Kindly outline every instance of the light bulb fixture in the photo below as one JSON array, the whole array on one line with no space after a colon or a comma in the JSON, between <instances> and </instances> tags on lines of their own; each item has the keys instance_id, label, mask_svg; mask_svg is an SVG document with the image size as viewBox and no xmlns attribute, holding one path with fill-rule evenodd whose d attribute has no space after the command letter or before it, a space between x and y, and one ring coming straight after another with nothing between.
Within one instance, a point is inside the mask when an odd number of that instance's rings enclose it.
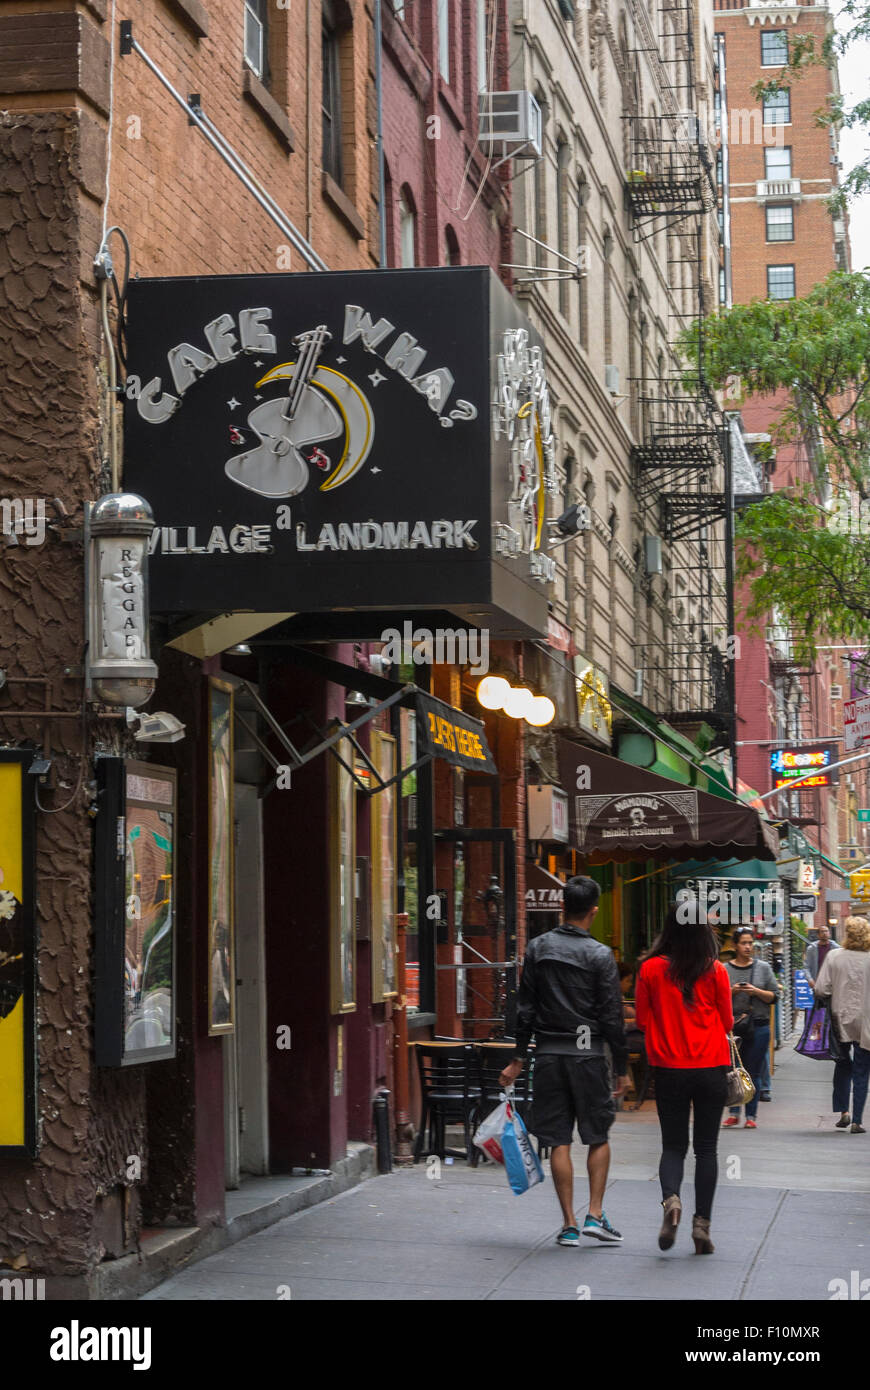
<instances>
[{"instance_id":1,"label":"light bulb fixture","mask_svg":"<svg viewBox=\"0 0 870 1390\"><path fill-rule=\"evenodd\" d=\"M505 700L511 688L508 681L501 677L495 676L485 676L478 685L476 694L479 703L487 710L498 710L503 708Z\"/></svg>"},{"instance_id":2,"label":"light bulb fixture","mask_svg":"<svg viewBox=\"0 0 870 1390\"><path fill-rule=\"evenodd\" d=\"M505 714L516 719L524 719L529 711L534 700L533 692L525 687L511 687L505 697L503 706Z\"/></svg>"},{"instance_id":3,"label":"light bulb fixture","mask_svg":"<svg viewBox=\"0 0 870 1390\"><path fill-rule=\"evenodd\" d=\"M527 723L534 727L543 727L550 724L554 718L556 712L554 702L547 696L538 696L533 698L529 711L524 716Z\"/></svg>"},{"instance_id":4,"label":"light bulb fixture","mask_svg":"<svg viewBox=\"0 0 870 1390\"><path fill-rule=\"evenodd\" d=\"M345 702L345 707L369 708L369 699L361 691L351 691L346 695Z\"/></svg>"}]
</instances>

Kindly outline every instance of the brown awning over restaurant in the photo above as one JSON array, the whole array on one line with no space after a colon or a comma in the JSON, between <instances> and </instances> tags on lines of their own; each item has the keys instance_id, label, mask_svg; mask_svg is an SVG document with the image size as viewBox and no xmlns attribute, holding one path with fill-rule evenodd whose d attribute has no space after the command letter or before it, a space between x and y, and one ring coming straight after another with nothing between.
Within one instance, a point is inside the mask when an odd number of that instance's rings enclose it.
<instances>
[{"instance_id":1,"label":"brown awning over restaurant","mask_svg":"<svg viewBox=\"0 0 870 1390\"><path fill-rule=\"evenodd\" d=\"M594 862L625 861L648 858L678 860L731 857L746 859L776 860L779 849L778 834L751 807L669 779L563 738L559 740L560 779L569 796L569 818L572 846Z\"/></svg>"}]
</instances>

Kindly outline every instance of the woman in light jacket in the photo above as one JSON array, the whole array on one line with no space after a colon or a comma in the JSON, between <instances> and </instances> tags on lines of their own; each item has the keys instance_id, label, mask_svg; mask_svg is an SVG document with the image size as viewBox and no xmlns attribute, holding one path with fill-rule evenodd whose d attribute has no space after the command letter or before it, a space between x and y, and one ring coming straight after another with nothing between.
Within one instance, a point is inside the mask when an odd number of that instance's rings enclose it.
<instances>
[{"instance_id":1,"label":"woman in light jacket","mask_svg":"<svg viewBox=\"0 0 870 1390\"><path fill-rule=\"evenodd\" d=\"M870 921L861 917L849 917L845 924L846 930L841 949L826 956L816 981L816 997L829 1003L836 1035L842 1046L843 1058L835 1063L832 1108L841 1113L837 1128L846 1128L849 1124L850 1089L852 1098L851 1133L862 1134L867 1132L861 1123L870 1080Z\"/></svg>"}]
</instances>

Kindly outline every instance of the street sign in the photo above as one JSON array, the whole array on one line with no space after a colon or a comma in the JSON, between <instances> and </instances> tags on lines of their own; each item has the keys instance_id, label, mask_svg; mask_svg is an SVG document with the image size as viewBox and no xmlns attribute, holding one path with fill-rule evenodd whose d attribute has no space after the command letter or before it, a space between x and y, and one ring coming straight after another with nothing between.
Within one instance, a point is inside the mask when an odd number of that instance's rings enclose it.
<instances>
[{"instance_id":1,"label":"street sign","mask_svg":"<svg viewBox=\"0 0 870 1390\"><path fill-rule=\"evenodd\" d=\"M854 751L870 743L870 697L864 697L859 699L851 700L844 702L844 746L846 752Z\"/></svg>"},{"instance_id":2,"label":"street sign","mask_svg":"<svg viewBox=\"0 0 870 1390\"><path fill-rule=\"evenodd\" d=\"M859 808L857 812L857 818L859 822L870 822L870 808Z\"/></svg>"},{"instance_id":3,"label":"street sign","mask_svg":"<svg viewBox=\"0 0 870 1390\"><path fill-rule=\"evenodd\" d=\"M801 1009L812 1008L814 1001L814 994L804 970L796 969L794 973L794 1009Z\"/></svg>"},{"instance_id":4,"label":"street sign","mask_svg":"<svg viewBox=\"0 0 870 1390\"><path fill-rule=\"evenodd\" d=\"M790 893L789 898L791 910L797 913L814 913L818 905L818 898L816 894L812 893Z\"/></svg>"}]
</instances>

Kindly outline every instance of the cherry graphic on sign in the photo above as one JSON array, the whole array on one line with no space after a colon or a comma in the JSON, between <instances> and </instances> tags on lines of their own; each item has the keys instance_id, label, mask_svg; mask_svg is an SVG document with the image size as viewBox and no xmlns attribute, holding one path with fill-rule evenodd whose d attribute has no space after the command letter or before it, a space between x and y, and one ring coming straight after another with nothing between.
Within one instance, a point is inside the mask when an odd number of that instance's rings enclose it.
<instances>
[{"instance_id":1,"label":"cherry graphic on sign","mask_svg":"<svg viewBox=\"0 0 870 1390\"><path fill-rule=\"evenodd\" d=\"M244 440L243 436L238 428L234 426L229 426L229 434L230 442L235 445L243 444Z\"/></svg>"},{"instance_id":2,"label":"cherry graphic on sign","mask_svg":"<svg viewBox=\"0 0 870 1390\"><path fill-rule=\"evenodd\" d=\"M331 464L331 460L327 454L319 447L315 447L307 456L308 462L314 465L324 472L329 471Z\"/></svg>"}]
</instances>

